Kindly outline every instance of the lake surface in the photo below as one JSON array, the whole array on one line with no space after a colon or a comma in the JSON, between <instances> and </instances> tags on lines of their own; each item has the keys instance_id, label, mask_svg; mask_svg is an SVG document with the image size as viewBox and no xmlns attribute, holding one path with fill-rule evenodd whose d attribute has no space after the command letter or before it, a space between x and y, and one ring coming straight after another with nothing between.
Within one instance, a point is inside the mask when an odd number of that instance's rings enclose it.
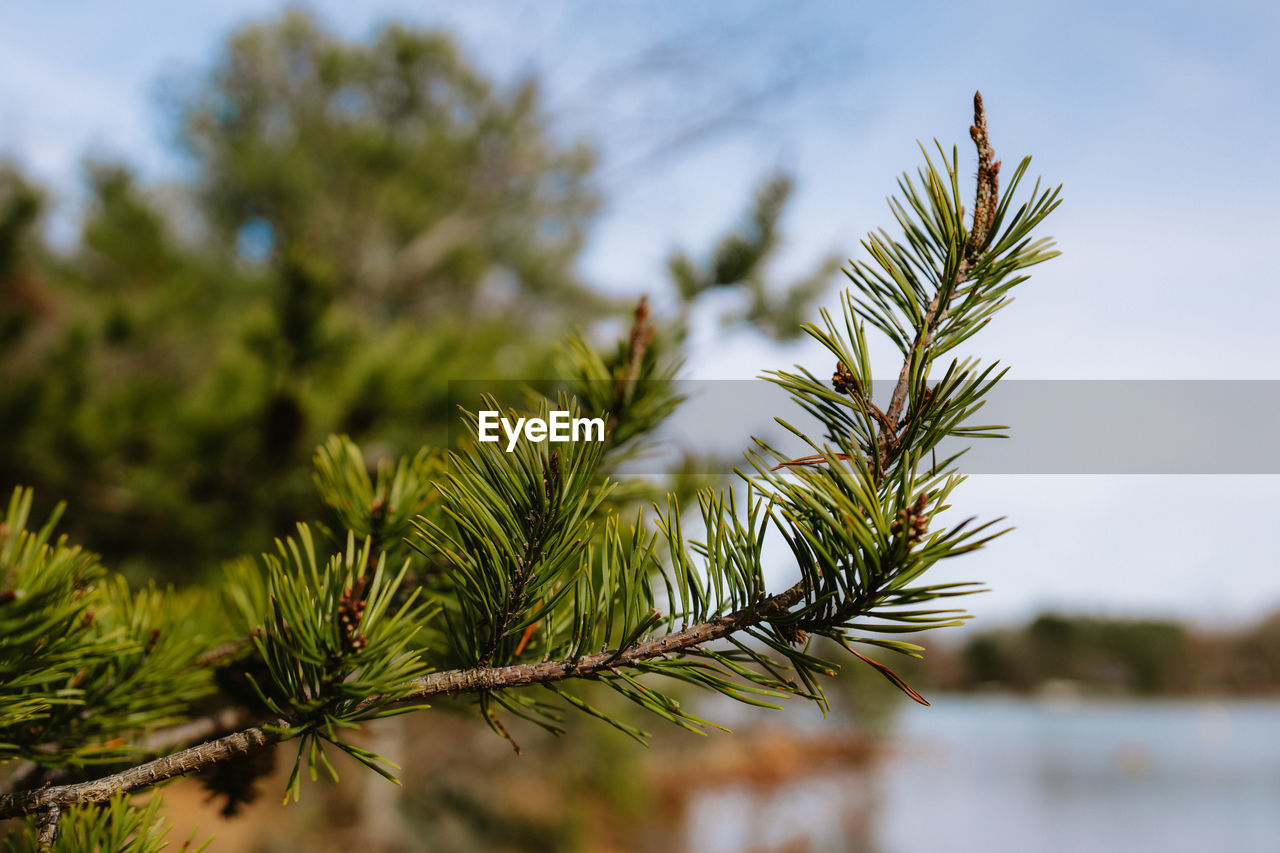
<instances>
[{"instance_id":1,"label":"lake surface","mask_svg":"<svg viewBox=\"0 0 1280 853\"><path fill-rule=\"evenodd\" d=\"M873 773L827 773L767 792L732 786L699 797L690 815L687 849L708 853L785 850L812 853L1091 853L1195 853L1280 851L1280 703L1257 701L1042 701L1012 698L937 695L933 707L910 706L898 719L891 752Z\"/></svg>"},{"instance_id":2,"label":"lake surface","mask_svg":"<svg viewBox=\"0 0 1280 853\"><path fill-rule=\"evenodd\" d=\"M1115 850L1130 853L1280 850L1280 703L1255 701L1075 701L1041 702L1017 699L940 696L932 708L911 707L899 719L896 754L883 765L877 782L879 806L872 848L880 853L913 853L944 849L950 851L1069 853Z\"/></svg>"}]
</instances>

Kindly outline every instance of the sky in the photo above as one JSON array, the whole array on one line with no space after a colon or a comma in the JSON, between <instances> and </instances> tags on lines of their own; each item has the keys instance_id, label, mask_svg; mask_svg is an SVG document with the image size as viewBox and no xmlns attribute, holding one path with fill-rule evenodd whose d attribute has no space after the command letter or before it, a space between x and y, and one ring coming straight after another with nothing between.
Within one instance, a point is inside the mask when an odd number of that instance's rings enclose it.
<instances>
[{"instance_id":1,"label":"sky","mask_svg":"<svg viewBox=\"0 0 1280 853\"><path fill-rule=\"evenodd\" d=\"M585 277L618 294L652 293L659 306L670 304L662 262L676 245L697 251L735 221L763 176L782 169L797 178L797 194L783 224L787 242L777 267L781 277L801 272L826 253L860 257L859 238L889 220L884 202L898 174L918 167L918 141L960 146L962 162L973 155L967 135L974 89L984 92L996 152L1007 165L1034 153L1031 173L1064 185L1064 203L1047 224L1064 255L1041 268L969 352L1011 365L1017 379L1280 379L1274 331L1280 296L1271 246L1280 230L1280 173L1273 164L1280 122L1280 7L1260 2L1129 4L762 2L480 2L315 3L308 6L343 36L362 38L390 19L453 30L472 61L505 84L536 75L558 135L592 141L602 153L598 180L607 202L580 262ZM1001 622L1051 607L1121 615L1172 615L1211 625L1259 617L1280 607L1280 547L1267 532L1270 511L1280 505L1280 478L1272 476L983 476L964 485L964 507L981 517L1007 516L1018 529L985 551L940 568L938 580L983 580L993 590L970 604L977 616ZM80 193L85 155L122 159L156 183L181 177L186 166L171 144L163 93L210 66L224 37L247 21L279 14L285 6L263 0L97 3L11 4L0 14L0 156L16 160L58 193L65 229ZM688 377L741 379L800 361L821 374L827 362L814 346L778 345L717 325L709 308L695 322ZM1223 412L1221 442L1237 440L1231 412ZM889 375L893 352L876 350Z\"/></svg>"}]
</instances>

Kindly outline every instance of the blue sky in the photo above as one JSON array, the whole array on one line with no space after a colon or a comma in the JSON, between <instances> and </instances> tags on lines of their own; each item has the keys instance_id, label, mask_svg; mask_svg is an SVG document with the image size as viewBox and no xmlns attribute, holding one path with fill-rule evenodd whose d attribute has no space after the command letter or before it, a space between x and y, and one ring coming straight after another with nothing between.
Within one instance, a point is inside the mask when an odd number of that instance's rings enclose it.
<instances>
[{"instance_id":1,"label":"blue sky","mask_svg":"<svg viewBox=\"0 0 1280 853\"><path fill-rule=\"evenodd\" d=\"M976 345L975 354L1010 363L1017 378L1280 378L1274 331L1280 295L1271 247L1280 231L1275 153L1280 121L1280 7L1262 3L1154 4L643 2L316 3L321 18L345 34L359 37L390 18L453 29L474 61L502 81L537 73L560 134L590 137L602 150L601 180L608 202L582 261L587 277L616 292L663 294L662 259L675 244L697 250L738 216L761 175L780 167L798 178L780 272L797 272L826 251L855 256L860 234L887 221L884 201L898 173L917 166L916 139L958 144L968 158L969 100L975 88L985 93L996 151L1010 167L1023 153L1035 154L1032 172L1064 185L1065 203L1048 226L1065 255L1043 268ZM1280 480L1270 477L1021 477L976 477L966 488L973 511L1010 517L1020 530L947 572L988 581L994 590L972 604L979 615L1005 619L1054 605L1117 613L1171 613L1208 621L1254 617L1280 605L1280 547L1265 534L1269 512L1280 504ZM85 153L123 158L156 182L178 175L183 165L168 145L159 81L199 73L237 24L282 10L279 2L10 4L0 18L0 155L16 159L74 205ZM717 326L707 315L695 327L691 376L741 378L797 361L825 365L812 347L781 348ZM1223 441L1232 441L1230 415L1223 413Z\"/></svg>"}]
</instances>

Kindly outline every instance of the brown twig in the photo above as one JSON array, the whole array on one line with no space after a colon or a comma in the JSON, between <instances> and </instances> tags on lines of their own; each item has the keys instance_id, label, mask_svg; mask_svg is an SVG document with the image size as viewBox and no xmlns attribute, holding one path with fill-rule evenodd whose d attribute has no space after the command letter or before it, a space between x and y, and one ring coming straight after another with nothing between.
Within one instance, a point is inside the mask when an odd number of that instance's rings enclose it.
<instances>
[{"instance_id":1,"label":"brown twig","mask_svg":"<svg viewBox=\"0 0 1280 853\"><path fill-rule=\"evenodd\" d=\"M994 152L989 139L984 105L980 93L974 93L974 122L969 131L977 149L978 167L973 217L960 262L953 277L948 281L942 282L927 308L912 345L905 358L887 410L882 411L868 399L851 373L843 363L838 363L834 379L838 391L849 394L862 404L879 425L877 432L880 471L887 467L893 453L900 445L898 425L909 393L916 353L922 353L931 345L938 326L945 318L951 297L968 276L987 245L999 202L998 187L999 161L994 161ZM826 459L821 456L812 456L781 463L772 470L796 465L813 464Z\"/></svg>"},{"instance_id":2,"label":"brown twig","mask_svg":"<svg viewBox=\"0 0 1280 853\"><path fill-rule=\"evenodd\" d=\"M841 453L833 453L829 454L812 454L807 456L785 461L774 466L769 470L776 471L784 468L826 464L832 458L843 461L850 458L847 454Z\"/></svg>"},{"instance_id":3,"label":"brown twig","mask_svg":"<svg viewBox=\"0 0 1280 853\"><path fill-rule=\"evenodd\" d=\"M972 224L966 240L963 256L952 279L941 283L918 329L911 349L906 355L888 408L885 413L888 424L897 424L908 396L915 355L931 346L937 327L945 317L950 299L960 284L966 281L973 266L987 246L998 203L998 181L999 161L993 161L994 153L989 140L984 106L980 93L974 93L974 123L969 130L978 154L977 184ZM892 434L892 427L882 427L878 435L882 465L888 463L892 443L896 444L896 434Z\"/></svg>"},{"instance_id":4,"label":"brown twig","mask_svg":"<svg viewBox=\"0 0 1280 853\"><path fill-rule=\"evenodd\" d=\"M54 804L41 815L38 826L38 849L44 853L44 851L51 851L57 834L61 812L60 806Z\"/></svg>"},{"instance_id":5,"label":"brown twig","mask_svg":"<svg viewBox=\"0 0 1280 853\"><path fill-rule=\"evenodd\" d=\"M801 582L786 591L728 615L671 634L649 638L624 650L599 652L577 659L433 673L413 681L413 693L399 703L403 705L418 704L437 696L485 692L583 677L678 652L772 620L802 600L806 586ZM285 739L276 729L288 727L287 721L277 720L263 726L253 726L95 780L10 793L0 797L0 820L81 803L103 803L116 794L138 791L184 775L196 773L216 763L250 753ZM363 704L372 705L373 698Z\"/></svg>"},{"instance_id":6,"label":"brown twig","mask_svg":"<svg viewBox=\"0 0 1280 853\"><path fill-rule=\"evenodd\" d=\"M986 248L999 202L998 191L998 175L1001 163L993 160L994 151L990 143L984 107L980 93L975 93L974 100L975 121L969 132L976 146L978 159L977 183L972 224L965 249L965 261L971 266Z\"/></svg>"},{"instance_id":7,"label":"brown twig","mask_svg":"<svg viewBox=\"0 0 1280 853\"><path fill-rule=\"evenodd\" d=\"M642 366L645 354L655 334L656 329L650 318L651 316L647 295L642 295L633 312L633 321L628 337L625 361L616 376L613 392L613 405L606 426L606 432L610 437L610 441L619 422L619 415L631 402Z\"/></svg>"},{"instance_id":8,"label":"brown twig","mask_svg":"<svg viewBox=\"0 0 1280 853\"><path fill-rule=\"evenodd\" d=\"M251 724L256 719L252 713L240 707L232 707L222 709L214 713L168 728L156 731L141 742L140 748L148 754L157 754L166 750L206 741L213 737L235 731Z\"/></svg>"},{"instance_id":9,"label":"brown twig","mask_svg":"<svg viewBox=\"0 0 1280 853\"><path fill-rule=\"evenodd\" d=\"M404 703L409 704L437 696L482 692L534 684L547 683L592 675L608 669L627 666L723 638L742 629L767 622L800 601L805 590L801 583L786 591L729 615L692 626L682 631L650 638L621 651L609 650L584 656L576 660L561 660L483 669L456 670L430 674L413 681L414 693Z\"/></svg>"},{"instance_id":10,"label":"brown twig","mask_svg":"<svg viewBox=\"0 0 1280 853\"><path fill-rule=\"evenodd\" d=\"M628 340L628 355L625 371L619 375L615 389L616 395L629 400L635 382L638 377L645 353L655 333L655 328L650 319L650 310L648 304L647 295L642 295L633 312L633 321Z\"/></svg>"},{"instance_id":11,"label":"brown twig","mask_svg":"<svg viewBox=\"0 0 1280 853\"><path fill-rule=\"evenodd\" d=\"M105 777L80 783L15 792L0 797L0 820L80 804L105 802L117 794L134 792L186 774L197 772L217 762L248 753L283 739L283 735L258 727L251 727L207 743L200 744Z\"/></svg>"},{"instance_id":12,"label":"brown twig","mask_svg":"<svg viewBox=\"0 0 1280 853\"><path fill-rule=\"evenodd\" d=\"M258 717L243 708L225 708L206 716L193 719L177 725L155 731L135 745L141 754L152 756L160 754L167 750L179 748L202 742L219 735L230 733L258 721ZM0 790L0 795L37 788L48 783L59 785L77 777L83 778L84 768L48 768L33 762L24 762L9 778Z\"/></svg>"},{"instance_id":13,"label":"brown twig","mask_svg":"<svg viewBox=\"0 0 1280 853\"><path fill-rule=\"evenodd\" d=\"M216 647L206 652L196 659L194 666L198 668L215 667L226 661L235 657L243 650L249 646L249 638L239 638Z\"/></svg>"}]
</instances>

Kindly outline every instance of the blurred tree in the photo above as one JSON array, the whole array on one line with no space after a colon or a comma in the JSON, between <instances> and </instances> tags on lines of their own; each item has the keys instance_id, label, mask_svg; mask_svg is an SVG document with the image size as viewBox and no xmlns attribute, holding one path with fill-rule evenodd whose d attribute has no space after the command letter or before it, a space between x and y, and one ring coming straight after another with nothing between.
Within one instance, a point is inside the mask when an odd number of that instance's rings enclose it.
<instances>
[{"instance_id":1,"label":"blurred tree","mask_svg":"<svg viewBox=\"0 0 1280 853\"><path fill-rule=\"evenodd\" d=\"M212 75L178 98L182 144L199 166L198 194L215 238L251 257L270 256L277 265L302 256L325 283L315 297L331 296L361 313L390 318L407 314L432 320L441 312L468 317L517 316L528 322L530 311L561 317L560 299L598 307L602 300L577 280L572 268L596 200L587 182L594 156L584 144L559 145L549 134L535 83L526 80L510 92L499 91L466 63L449 36L390 25L368 44L347 44L328 35L306 13L292 12L278 22L248 27L235 35Z\"/></svg>"},{"instance_id":2,"label":"blurred tree","mask_svg":"<svg viewBox=\"0 0 1280 853\"><path fill-rule=\"evenodd\" d=\"M623 309L579 280L574 265L598 201L591 186L592 153L585 144L556 140L531 80L503 90L468 65L448 35L389 25L367 42L342 42L301 11L236 32L211 71L170 87L177 139L194 166L187 185L145 188L123 166L96 162L88 167L89 196L78 241L68 252L51 252L40 237L43 195L10 168L0 178L0 482L33 484L42 499L68 498L70 532L121 567L189 578L321 511L305 473L309 451L333 431L365 441L375 459L424 444L445 444L449 379L553 376L557 343L567 331ZM754 218L767 220L768 244L735 265L736 283L759 294L782 198L775 189ZM813 277L786 302L788 333L798 333L793 314L818 296ZM700 291L682 288L686 306ZM679 318L668 334L680 338Z\"/></svg>"},{"instance_id":3,"label":"blurred tree","mask_svg":"<svg viewBox=\"0 0 1280 853\"><path fill-rule=\"evenodd\" d=\"M42 202L40 194L11 167L0 168L0 356L19 342L28 331L34 319L47 309L39 290L31 279L32 227L39 215Z\"/></svg>"},{"instance_id":4,"label":"blurred tree","mask_svg":"<svg viewBox=\"0 0 1280 853\"><path fill-rule=\"evenodd\" d=\"M813 302L826 290L829 280L839 270L839 257L833 255L821 262L810 272L776 293L767 278L767 264L780 247L779 221L794 188L793 182L785 175L775 175L763 183L756 195L751 211L742 226L729 231L718 241L709 258L700 264L682 251L676 251L668 258L668 269L679 293L687 322L688 309L700 295L716 288L736 287L746 292L748 302L741 312L727 314L723 319L726 323L744 321L776 339L785 340L794 337L800 332Z\"/></svg>"},{"instance_id":5,"label":"blurred tree","mask_svg":"<svg viewBox=\"0 0 1280 853\"><path fill-rule=\"evenodd\" d=\"M584 183L591 157L582 146L560 147L547 138L533 85L498 95L459 58L448 37L390 27L370 46L344 45L297 13L235 35L219 68L189 94L180 112L186 143L197 158L196 189L179 197L184 208L166 212L121 166L91 166L91 196L78 245L62 259L42 249L37 229L42 197L10 169L0 179L0 351L3 369L0 481L33 483L73 500L75 533L113 558L184 572L247 549L290 519L313 514L304 461L318 439L334 429L404 445L441 440L446 377L537 371L552 355L536 331L598 315L605 305L578 286L570 269L594 200ZM178 234L184 218L202 226L191 236Z\"/></svg>"},{"instance_id":6,"label":"blurred tree","mask_svg":"<svg viewBox=\"0 0 1280 853\"><path fill-rule=\"evenodd\" d=\"M1150 694L1182 693L1207 686L1203 664L1193 652L1192 635L1187 627L1171 621L1110 619L1044 612L1022 628L989 630L968 638L958 661L933 673L932 680L953 687L968 688L983 685L1022 690L1036 689L1053 680L1069 680L1089 689Z\"/></svg>"}]
</instances>

